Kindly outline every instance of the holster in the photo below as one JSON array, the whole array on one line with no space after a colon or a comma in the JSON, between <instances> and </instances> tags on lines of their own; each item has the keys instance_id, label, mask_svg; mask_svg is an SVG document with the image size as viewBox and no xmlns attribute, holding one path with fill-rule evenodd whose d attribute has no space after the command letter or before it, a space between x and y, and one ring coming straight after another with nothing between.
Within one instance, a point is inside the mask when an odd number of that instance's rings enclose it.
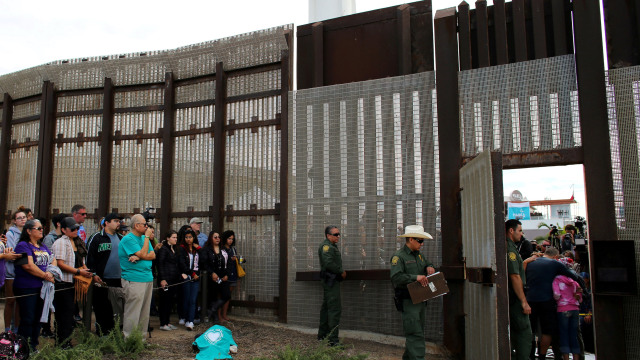
<instances>
[{"instance_id":1,"label":"holster","mask_svg":"<svg viewBox=\"0 0 640 360\"><path fill-rule=\"evenodd\" d=\"M403 304L403 300L405 299L409 299L410 295L407 289L395 288L394 291L394 303L396 308L398 312L403 312L404 309Z\"/></svg>"},{"instance_id":2,"label":"holster","mask_svg":"<svg viewBox=\"0 0 640 360\"><path fill-rule=\"evenodd\" d=\"M326 284L330 287L332 287L336 281L337 275L327 271L322 270L320 273L321 280L324 280Z\"/></svg>"}]
</instances>

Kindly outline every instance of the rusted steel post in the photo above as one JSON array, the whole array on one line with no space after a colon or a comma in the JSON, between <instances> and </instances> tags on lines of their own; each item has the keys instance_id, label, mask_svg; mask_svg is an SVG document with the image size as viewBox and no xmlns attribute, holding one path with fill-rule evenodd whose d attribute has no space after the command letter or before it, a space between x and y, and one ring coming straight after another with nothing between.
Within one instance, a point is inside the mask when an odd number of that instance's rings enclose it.
<instances>
[{"instance_id":1,"label":"rusted steel post","mask_svg":"<svg viewBox=\"0 0 640 360\"><path fill-rule=\"evenodd\" d=\"M574 0L573 5L576 62L581 132L583 145L585 181L591 260L598 255L593 253L593 244L599 240L618 240L615 212L609 136L602 136L609 133L604 67L602 52L602 35L600 27L600 13L599 2L588 0ZM598 295L594 294L593 299L596 357L627 360L624 328L623 303L620 297Z\"/></svg>"},{"instance_id":2,"label":"rusted steel post","mask_svg":"<svg viewBox=\"0 0 640 360\"><path fill-rule=\"evenodd\" d=\"M443 299L444 311L444 346L458 358L464 358L465 348L464 301L463 303L464 283L462 253L461 212L459 205L460 178L459 173L462 162L460 142L458 79L458 62L457 19L455 7L437 11L434 19L436 54L437 102L440 155L441 230L443 242L442 247L442 269L448 279L450 294Z\"/></svg>"},{"instance_id":3,"label":"rusted steel post","mask_svg":"<svg viewBox=\"0 0 640 360\"><path fill-rule=\"evenodd\" d=\"M407 75L412 73L411 42L411 7L407 4L403 4L397 8L397 29L398 59L398 71L399 75Z\"/></svg>"},{"instance_id":4,"label":"rusted steel post","mask_svg":"<svg viewBox=\"0 0 640 360\"><path fill-rule=\"evenodd\" d=\"M13 104L11 96L7 93L5 93L3 99L2 124L0 136L0 174L4 174L0 178L0 222L1 220L0 227L4 228L6 219L8 189L9 169L9 152L11 133L11 122L13 111Z\"/></svg>"},{"instance_id":5,"label":"rusted steel post","mask_svg":"<svg viewBox=\"0 0 640 360\"><path fill-rule=\"evenodd\" d=\"M223 217L224 197L225 175L225 157L226 135L225 131L226 119L226 75L223 69L223 62L218 62L216 68L215 101L214 136L214 156L213 179L213 202L211 210L212 224L212 229L218 231L223 231Z\"/></svg>"},{"instance_id":6,"label":"rusted steel post","mask_svg":"<svg viewBox=\"0 0 640 360\"><path fill-rule=\"evenodd\" d=\"M162 163L161 188L161 200L159 217L159 221L164 232L169 229L171 223L172 201L173 174L174 170L175 145L172 137L172 133L174 129L175 109L175 88L173 76L172 72L166 72L165 77L164 102L164 119L162 133L162 144L163 148Z\"/></svg>"},{"instance_id":7,"label":"rusted steel post","mask_svg":"<svg viewBox=\"0 0 640 360\"><path fill-rule=\"evenodd\" d=\"M324 44L323 39L324 31L324 27L322 22L317 22L312 25L313 53L313 87L320 87L324 85L324 66L323 62L324 56Z\"/></svg>"},{"instance_id":8,"label":"rusted steel post","mask_svg":"<svg viewBox=\"0 0 640 360\"><path fill-rule=\"evenodd\" d=\"M43 85L43 89L40 120L40 126L38 147L37 167L34 212L38 216L47 219L44 225L46 228L49 223L52 194L53 169L54 163L53 148L55 125L56 101L53 82L45 81Z\"/></svg>"},{"instance_id":9,"label":"rusted steel post","mask_svg":"<svg viewBox=\"0 0 640 360\"><path fill-rule=\"evenodd\" d=\"M98 211L97 218L104 216L110 212L109 210L111 189L111 177L113 145L112 141L114 121L114 89L112 80L109 78L105 78L103 96L103 112L102 127L100 139L100 183L98 205Z\"/></svg>"},{"instance_id":10,"label":"rusted steel post","mask_svg":"<svg viewBox=\"0 0 640 360\"><path fill-rule=\"evenodd\" d=\"M288 121L289 91L291 83L290 70L290 63L291 45L289 50L283 50L281 60L281 122L280 126L281 146L280 193L279 221L280 231L279 251L280 255L279 264L279 291L278 318L280 322L287 323L287 317L288 277L288 208L289 170L289 148L288 135L289 125ZM292 34L289 34L288 41L291 44Z\"/></svg>"}]
</instances>

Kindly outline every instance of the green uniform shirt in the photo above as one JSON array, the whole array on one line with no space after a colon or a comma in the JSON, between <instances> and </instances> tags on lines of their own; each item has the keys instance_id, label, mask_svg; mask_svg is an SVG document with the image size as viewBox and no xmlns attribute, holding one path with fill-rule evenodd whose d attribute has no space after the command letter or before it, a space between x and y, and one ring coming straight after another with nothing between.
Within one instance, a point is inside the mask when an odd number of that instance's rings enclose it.
<instances>
[{"instance_id":1,"label":"green uniform shirt","mask_svg":"<svg viewBox=\"0 0 640 360\"><path fill-rule=\"evenodd\" d=\"M417 275L427 275L426 267L433 267L432 263L424 258L424 256L418 251L413 251L405 244L400 250L396 251L391 260L391 280L395 288L402 288L406 289L407 285L417 280Z\"/></svg>"},{"instance_id":2,"label":"green uniform shirt","mask_svg":"<svg viewBox=\"0 0 640 360\"><path fill-rule=\"evenodd\" d=\"M526 277L522 259L514 242L510 240L507 240L507 268L508 274L518 274L521 278L524 287L526 284ZM509 281L509 296L512 301L518 298L512 286L511 281Z\"/></svg>"},{"instance_id":3,"label":"green uniform shirt","mask_svg":"<svg viewBox=\"0 0 640 360\"><path fill-rule=\"evenodd\" d=\"M342 261L340 252L336 244L335 244L330 241L325 237L324 242L320 246L318 250L321 268L322 271L327 271L334 274L342 274L343 272Z\"/></svg>"}]
</instances>

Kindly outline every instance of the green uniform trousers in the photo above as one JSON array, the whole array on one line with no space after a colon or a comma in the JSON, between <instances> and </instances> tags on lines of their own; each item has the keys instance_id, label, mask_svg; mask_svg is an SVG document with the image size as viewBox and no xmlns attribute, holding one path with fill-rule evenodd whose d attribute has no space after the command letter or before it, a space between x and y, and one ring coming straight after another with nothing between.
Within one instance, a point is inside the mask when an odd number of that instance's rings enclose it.
<instances>
[{"instance_id":1,"label":"green uniform trousers","mask_svg":"<svg viewBox=\"0 0 640 360\"><path fill-rule=\"evenodd\" d=\"M340 282L335 282L332 286L328 286L325 281L321 281L322 283L324 295L320 315L320 323L318 333L318 339L323 339L328 337L329 344L337 344L339 340L339 326L341 314L341 303Z\"/></svg>"},{"instance_id":2,"label":"green uniform trousers","mask_svg":"<svg viewBox=\"0 0 640 360\"><path fill-rule=\"evenodd\" d=\"M509 310L510 320L510 336L512 355L512 359L517 360L528 360L531 351L532 343L532 331L529 316L523 313L522 307L519 301L510 302Z\"/></svg>"},{"instance_id":3,"label":"green uniform trousers","mask_svg":"<svg viewBox=\"0 0 640 360\"><path fill-rule=\"evenodd\" d=\"M425 347L424 328L426 308L426 304L422 302L418 304L413 304L411 299L403 299L403 310L402 314L403 328L406 340L405 345L405 350L402 359L405 360L424 360L426 351Z\"/></svg>"}]
</instances>

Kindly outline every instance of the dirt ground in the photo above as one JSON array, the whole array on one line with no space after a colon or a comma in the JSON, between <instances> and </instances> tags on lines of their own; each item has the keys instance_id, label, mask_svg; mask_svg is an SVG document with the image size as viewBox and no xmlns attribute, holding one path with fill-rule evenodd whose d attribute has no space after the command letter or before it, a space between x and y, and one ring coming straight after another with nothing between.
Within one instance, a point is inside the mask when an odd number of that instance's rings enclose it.
<instances>
[{"instance_id":1,"label":"dirt ground","mask_svg":"<svg viewBox=\"0 0 640 360\"><path fill-rule=\"evenodd\" d=\"M295 330L247 321L240 318L232 318L231 322L225 322L220 324L230 329L238 346L238 354L233 357L237 360L250 360L258 356L267 356L288 345L292 346L309 347L317 345L316 335L306 334ZM194 355L191 346L195 335L205 331L214 324L197 324L194 331L188 331L182 326L177 325L177 321L172 323L180 328L172 331L164 331L158 330L159 324L157 317L151 317L151 325L154 329L148 342L155 345L153 352L144 355L141 359L193 359ZM345 345L345 354L349 355L362 354L369 354L367 359L376 360L392 360L401 359L404 348L396 346L383 344L371 341L356 340L347 338L340 339ZM427 355L426 360L446 359L446 357L439 355Z\"/></svg>"}]
</instances>

